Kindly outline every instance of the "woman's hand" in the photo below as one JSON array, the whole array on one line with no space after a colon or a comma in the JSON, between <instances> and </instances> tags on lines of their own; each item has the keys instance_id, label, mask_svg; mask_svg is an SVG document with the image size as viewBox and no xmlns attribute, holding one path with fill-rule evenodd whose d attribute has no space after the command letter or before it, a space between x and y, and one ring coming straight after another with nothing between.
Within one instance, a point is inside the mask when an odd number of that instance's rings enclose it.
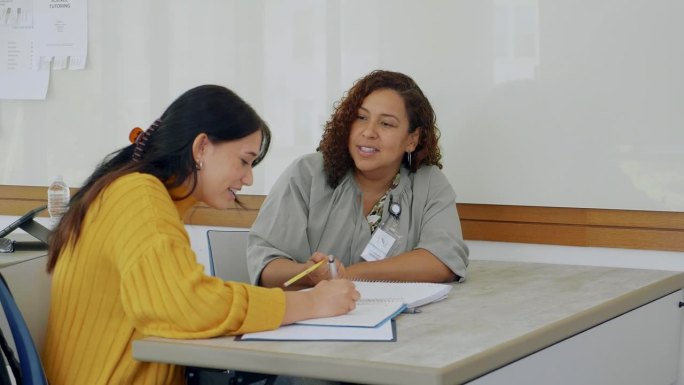
<instances>
[{"instance_id":1,"label":"woman's hand","mask_svg":"<svg viewBox=\"0 0 684 385\"><path fill-rule=\"evenodd\" d=\"M310 258L305 265L306 268L322 260L326 261L322 265L307 276L308 280L309 286L316 286L320 281L329 280L335 278L342 278L346 277L346 273L344 265L337 259L333 257L335 265L337 269L337 276L332 278L328 261L328 255L320 252L315 252Z\"/></svg>"},{"instance_id":2,"label":"woman's hand","mask_svg":"<svg viewBox=\"0 0 684 385\"><path fill-rule=\"evenodd\" d=\"M320 252L315 252L306 263L300 263L283 257L274 259L267 264L262 271L260 278L259 285L266 287L283 287L284 283L321 260L328 261L328 255ZM297 290L308 287L311 287L322 281L331 279L330 271L327 261L313 271L301 278L285 289L288 290ZM343 278L347 277L344 265L339 260L335 259L335 263L338 273L336 278Z\"/></svg>"},{"instance_id":3,"label":"woman's hand","mask_svg":"<svg viewBox=\"0 0 684 385\"><path fill-rule=\"evenodd\" d=\"M350 281L343 279L336 279L334 280L323 280L310 290L291 292L285 292L286 298L286 310L283 324L289 324L297 321L311 318L330 317L345 314L356 308L356 301L360 298L360 294L355 288L354 284Z\"/></svg>"},{"instance_id":4,"label":"woman's hand","mask_svg":"<svg viewBox=\"0 0 684 385\"><path fill-rule=\"evenodd\" d=\"M355 309L356 303L360 298L360 294L356 289L354 283L348 280L340 279L333 279L335 280L323 281L319 283L310 291L313 296L314 305L313 306L317 313L314 317L327 317L345 314Z\"/></svg>"}]
</instances>

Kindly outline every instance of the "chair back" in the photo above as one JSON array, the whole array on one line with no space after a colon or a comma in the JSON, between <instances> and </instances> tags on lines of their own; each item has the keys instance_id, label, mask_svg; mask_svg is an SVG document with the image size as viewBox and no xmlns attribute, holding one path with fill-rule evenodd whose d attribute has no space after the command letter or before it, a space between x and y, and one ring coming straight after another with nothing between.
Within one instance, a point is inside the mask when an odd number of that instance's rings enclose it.
<instances>
[{"instance_id":1,"label":"chair back","mask_svg":"<svg viewBox=\"0 0 684 385\"><path fill-rule=\"evenodd\" d=\"M41 362L40 357L32 338L26 323L16 303L2 274L0 274L0 301L13 337L19 361L21 377L16 383L24 385L48 385Z\"/></svg>"},{"instance_id":2,"label":"chair back","mask_svg":"<svg viewBox=\"0 0 684 385\"><path fill-rule=\"evenodd\" d=\"M208 230L207 233L209 249L210 268L211 274L224 280L250 283L246 258L246 253L249 231L246 229L243 230Z\"/></svg>"}]
</instances>

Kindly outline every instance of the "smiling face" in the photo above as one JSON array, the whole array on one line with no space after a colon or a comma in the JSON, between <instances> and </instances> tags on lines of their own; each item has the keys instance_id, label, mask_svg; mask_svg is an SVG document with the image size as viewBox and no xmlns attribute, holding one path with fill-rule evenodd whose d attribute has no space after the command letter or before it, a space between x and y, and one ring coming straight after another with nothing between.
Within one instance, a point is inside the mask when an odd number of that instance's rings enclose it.
<instances>
[{"instance_id":1,"label":"smiling face","mask_svg":"<svg viewBox=\"0 0 684 385\"><path fill-rule=\"evenodd\" d=\"M199 168L197 172L197 184L192 196L196 199L205 203L213 208L222 209L228 208L231 202L235 200L237 192L245 185L249 186L253 183L252 164L259 154L262 138L262 132L258 130L243 138L236 140L212 143L206 134L199 134L193 143L193 156Z\"/></svg>"},{"instance_id":2,"label":"smiling face","mask_svg":"<svg viewBox=\"0 0 684 385\"><path fill-rule=\"evenodd\" d=\"M391 89L379 89L366 96L359 109L357 118L352 124L349 137L349 151L355 165L355 172L360 174L369 179L386 179L395 175L399 169L403 157L406 152L415 150L418 142L420 129L416 129L413 133L409 133L409 119L403 99L397 92Z\"/></svg>"}]
</instances>

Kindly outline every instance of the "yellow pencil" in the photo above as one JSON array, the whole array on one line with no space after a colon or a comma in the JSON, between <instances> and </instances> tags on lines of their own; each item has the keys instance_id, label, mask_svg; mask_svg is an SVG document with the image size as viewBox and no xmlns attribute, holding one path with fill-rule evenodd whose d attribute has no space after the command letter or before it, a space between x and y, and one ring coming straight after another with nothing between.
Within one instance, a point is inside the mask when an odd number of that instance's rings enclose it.
<instances>
[{"instance_id":1,"label":"yellow pencil","mask_svg":"<svg viewBox=\"0 0 684 385\"><path fill-rule=\"evenodd\" d=\"M313 271L322 265L327 260L323 259L300 273L291 278L282 285L285 287L287 287Z\"/></svg>"}]
</instances>

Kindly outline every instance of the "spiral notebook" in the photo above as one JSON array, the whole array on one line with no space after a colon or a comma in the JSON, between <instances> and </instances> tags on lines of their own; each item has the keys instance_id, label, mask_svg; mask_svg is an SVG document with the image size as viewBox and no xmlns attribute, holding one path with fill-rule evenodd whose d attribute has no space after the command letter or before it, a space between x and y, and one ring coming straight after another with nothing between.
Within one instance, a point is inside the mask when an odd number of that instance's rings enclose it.
<instances>
[{"instance_id":1,"label":"spiral notebook","mask_svg":"<svg viewBox=\"0 0 684 385\"><path fill-rule=\"evenodd\" d=\"M389 319L393 318L407 308L412 309L446 298L452 286L445 284L406 282L364 281L354 281L356 288L361 293L361 298L357 303L357 307L352 311L344 315L332 317L311 319L297 322L298 324L328 326L369 327L375 327Z\"/></svg>"},{"instance_id":2,"label":"spiral notebook","mask_svg":"<svg viewBox=\"0 0 684 385\"><path fill-rule=\"evenodd\" d=\"M447 284L416 282L404 282L362 281L354 281L357 289L361 294L361 298L365 300L376 299L398 299L402 301L408 309L412 309L434 302L445 299L452 288L452 285Z\"/></svg>"}]
</instances>

